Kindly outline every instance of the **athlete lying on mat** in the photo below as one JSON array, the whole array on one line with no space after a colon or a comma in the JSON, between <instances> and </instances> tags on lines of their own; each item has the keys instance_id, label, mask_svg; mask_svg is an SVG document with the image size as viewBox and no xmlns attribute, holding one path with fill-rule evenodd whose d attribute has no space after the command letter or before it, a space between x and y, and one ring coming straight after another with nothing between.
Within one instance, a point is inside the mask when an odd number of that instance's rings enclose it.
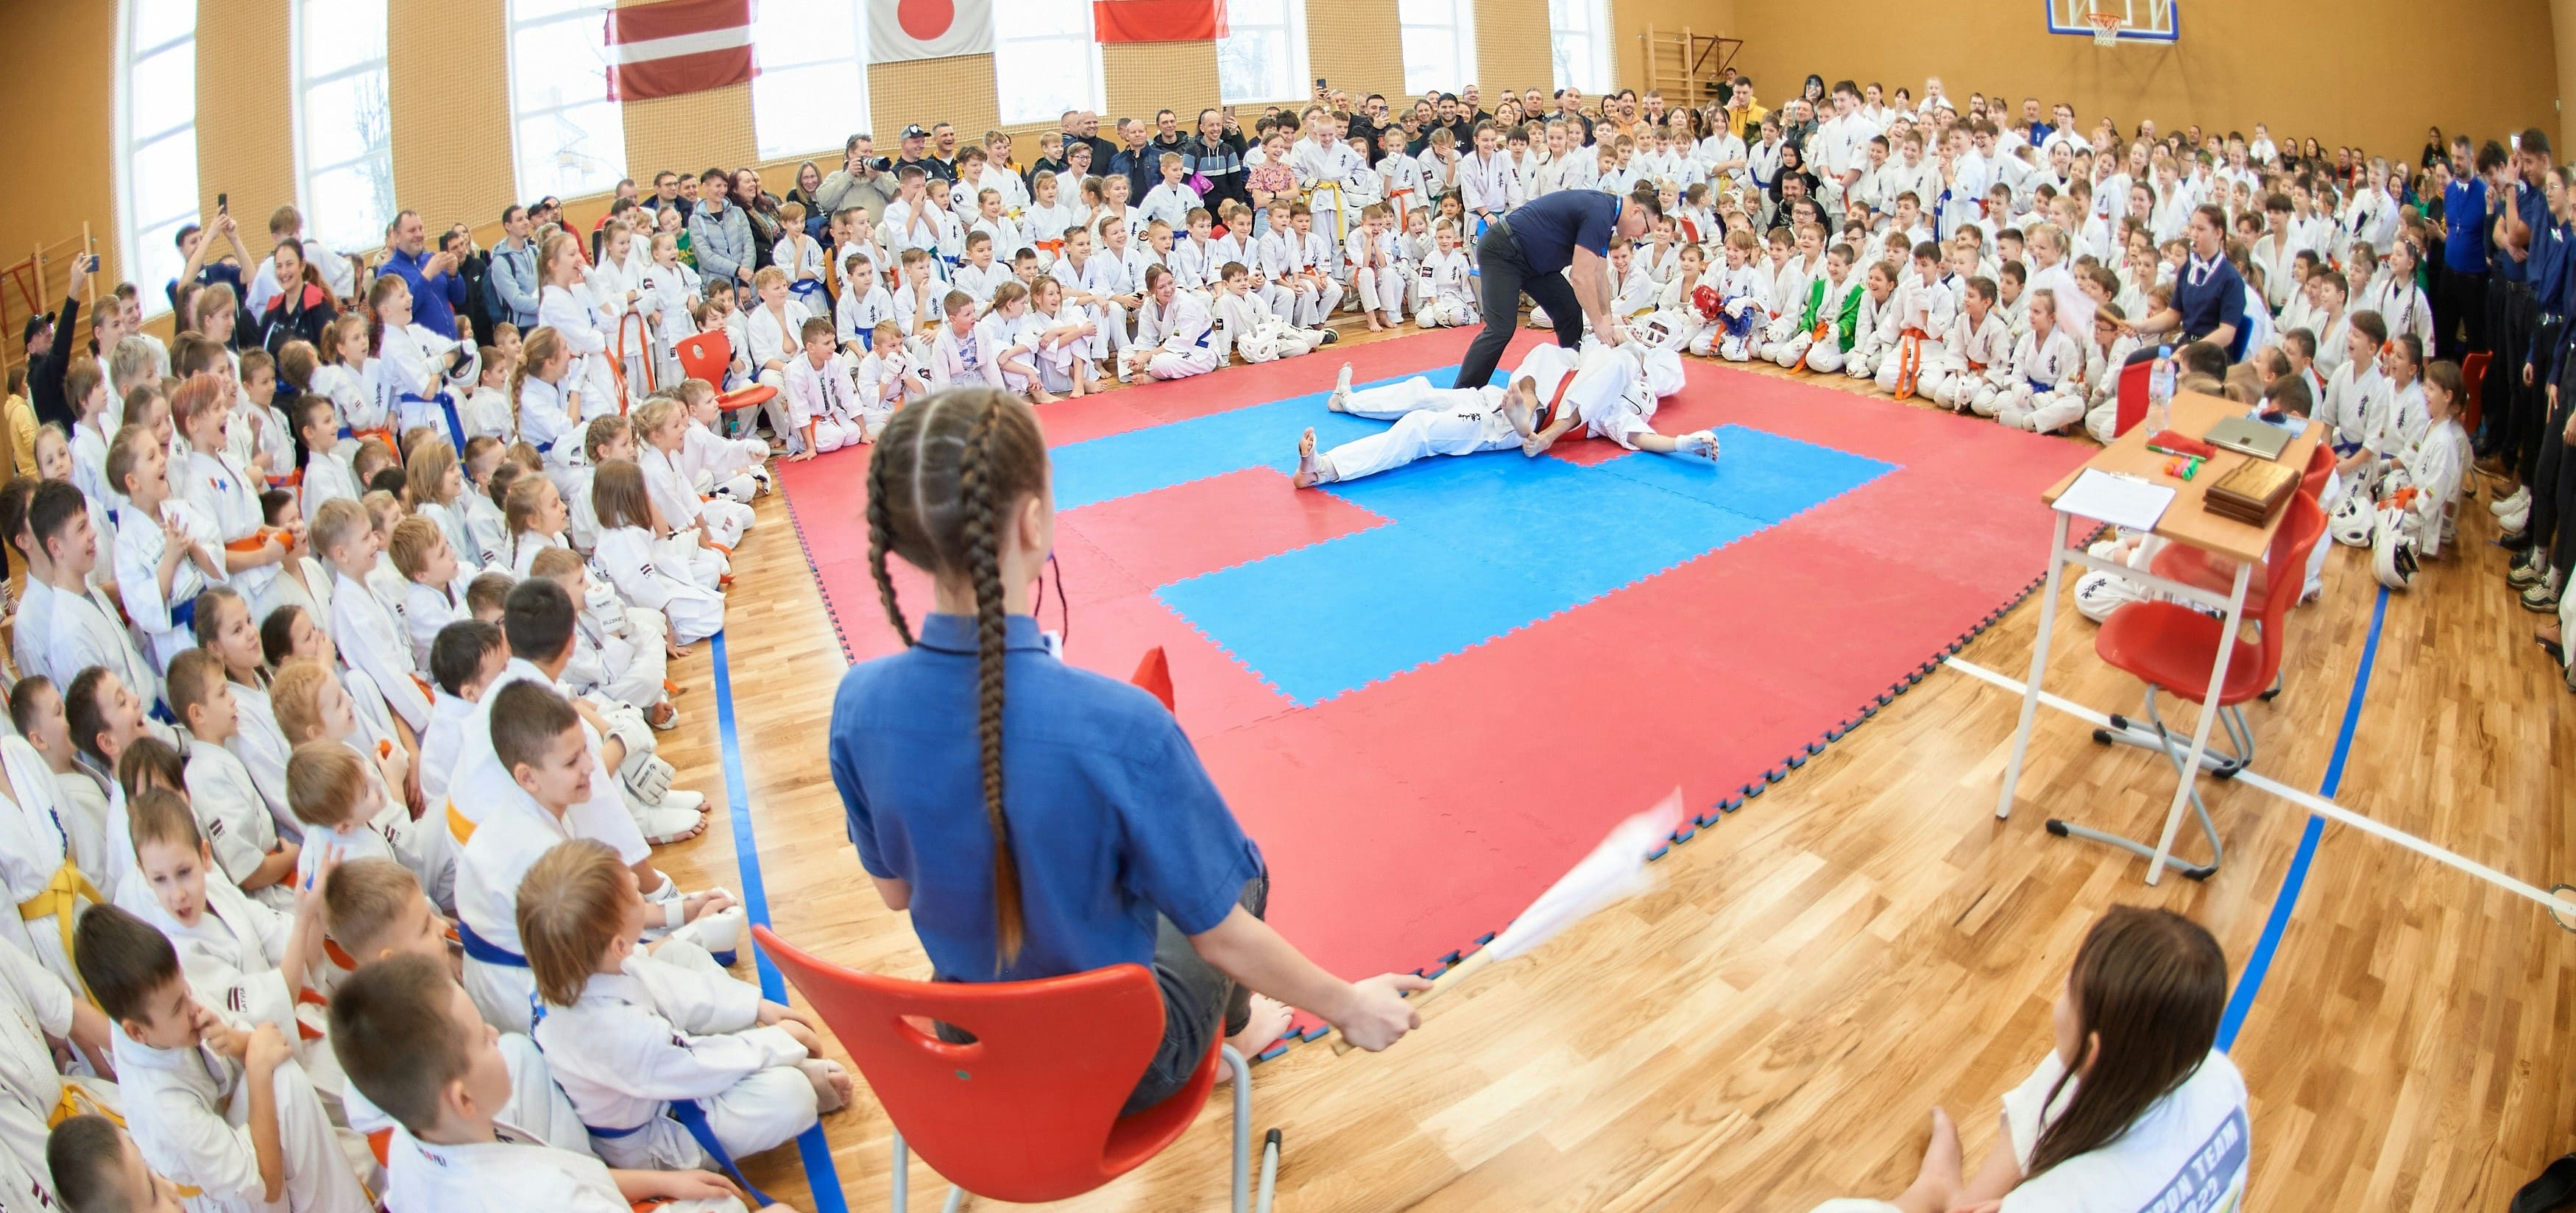
<instances>
[{"instance_id":1,"label":"athlete lying on mat","mask_svg":"<svg viewBox=\"0 0 2576 1213\"><path fill-rule=\"evenodd\" d=\"M1355 392L1350 386L1350 367L1345 363L1326 406L1334 411L1395 423L1391 428L1317 454L1311 427L1301 436L1296 488L1362 478L1435 455L1464 455L1517 447L1534 456L1554 440L1553 423L1574 418L1584 399L1608 392L1609 403L1596 407L1607 427L1594 429L1636 450L1718 457L1718 440L1706 430L1671 438L1652 431L1643 419L1653 413L1654 398L1639 359L1607 347L1592 347L1603 355L1588 381L1577 370L1553 377L1543 369L1531 375L1532 364L1549 361L1534 354L1512 378L1511 386L1439 389L1423 376ZM1641 409L1624 398L1631 390L1645 401ZM1561 350L1569 368L1576 356ZM1617 419L1635 417L1634 426Z\"/></svg>"}]
</instances>

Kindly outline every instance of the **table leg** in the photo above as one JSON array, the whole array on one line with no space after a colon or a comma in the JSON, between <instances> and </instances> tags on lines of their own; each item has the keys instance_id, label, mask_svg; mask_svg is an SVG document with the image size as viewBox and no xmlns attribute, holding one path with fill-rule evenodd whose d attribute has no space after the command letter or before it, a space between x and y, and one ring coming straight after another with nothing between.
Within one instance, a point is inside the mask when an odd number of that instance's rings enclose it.
<instances>
[{"instance_id":1,"label":"table leg","mask_svg":"<svg viewBox=\"0 0 2576 1213\"><path fill-rule=\"evenodd\" d=\"M2200 768L2211 729L2220 711L2218 704L2237 639L2252 566L2250 562L2238 562L2227 611L2208 685L2208 702L2204 703L2194 732L2191 748L2181 771L2162 834L2147 874L2147 884L2158 885Z\"/></svg>"},{"instance_id":2,"label":"table leg","mask_svg":"<svg viewBox=\"0 0 2576 1213\"><path fill-rule=\"evenodd\" d=\"M1996 818L2008 818L2034 725L2053 633L2053 624L2059 596L2060 574L2068 541L2070 520L2067 514L2056 511L2049 559L2042 594L2041 614L2019 718L1995 812Z\"/></svg>"}]
</instances>

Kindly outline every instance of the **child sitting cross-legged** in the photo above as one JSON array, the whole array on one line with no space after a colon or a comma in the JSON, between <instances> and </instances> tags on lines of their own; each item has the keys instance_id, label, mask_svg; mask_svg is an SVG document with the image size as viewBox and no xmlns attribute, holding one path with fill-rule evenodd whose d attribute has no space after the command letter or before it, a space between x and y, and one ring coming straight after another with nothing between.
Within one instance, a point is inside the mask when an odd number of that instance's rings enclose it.
<instances>
[{"instance_id":1,"label":"child sitting cross-legged","mask_svg":"<svg viewBox=\"0 0 2576 1213\"><path fill-rule=\"evenodd\" d=\"M394 1209L454 1213L503 1213L536 1208L554 1213L621 1213L633 1206L658 1205L666 1213L741 1213L743 1206L723 1179L701 1171L612 1171L588 1154L560 1146L500 1116L514 1094L511 1075L495 1036L441 961L406 955L367 965L340 989L332 1004L334 1046L354 1088L406 1129L389 1142L387 1203Z\"/></svg>"},{"instance_id":2,"label":"child sitting cross-legged","mask_svg":"<svg viewBox=\"0 0 2576 1213\"><path fill-rule=\"evenodd\" d=\"M682 1169L718 1165L783 1144L847 1102L851 1082L839 1065L822 1059L810 1019L733 980L673 966L640 950L648 911L631 872L604 843L575 838L555 845L528 870L517 893L516 919L542 1003L534 1034L604 1160L625 1167ZM541 801L561 793L549 785L586 777L586 769L542 760L513 765L520 786ZM552 715L559 735L547 748L561 755L579 754L578 719L565 709Z\"/></svg>"},{"instance_id":3,"label":"child sitting cross-legged","mask_svg":"<svg viewBox=\"0 0 2576 1213\"><path fill-rule=\"evenodd\" d=\"M573 657L561 676L564 688L603 707L637 711L645 722L662 731L676 727L677 715L666 685L669 621L663 614L628 606L611 585L591 579L589 565L567 549L540 551L531 563L531 576L553 580L563 586L577 609Z\"/></svg>"},{"instance_id":4,"label":"child sitting cross-legged","mask_svg":"<svg viewBox=\"0 0 2576 1213\"><path fill-rule=\"evenodd\" d=\"M661 611L669 620L672 641L687 645L723 630L724 596L702 578L705 566L696 561L694 543L703 532L692 529L677 536L662 536L664 520L652 504L642 471L632 462L620 460L601 464L595 476L593 494L601 524L594 558L623 597L642 608Z\"/></svg>"},{"instance_id":5,"label":"child sitting cross-legged","mask_svg":"<svg viewBox=\"0 0 2576 1213\"><path fill-rule=\"evenodd\" d=\"M249 1026L199 1002L170 940L150 923L111 905L85 911L76 936L77 964L86 987L118 1029L113 1046L122 1099L139 1156L155 1172L187 1179L197 1209L248 1209L284 1206L302 1210L364 1210L373 1204L338 1139L314 1086L275 1021Z\"/></svg>"}]
</instances>

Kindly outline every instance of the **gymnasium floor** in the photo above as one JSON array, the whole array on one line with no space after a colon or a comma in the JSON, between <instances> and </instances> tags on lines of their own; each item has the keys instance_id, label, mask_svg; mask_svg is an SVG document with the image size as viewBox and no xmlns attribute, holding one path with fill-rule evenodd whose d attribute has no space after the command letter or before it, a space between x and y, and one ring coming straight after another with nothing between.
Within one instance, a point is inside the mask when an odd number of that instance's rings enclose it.
<instances>
[{"instance_id":1,"label":"gymnasium floor","mask_svg":"<svg viewBox=\"0 0 2576 1213\"><path fill-rule=\"evenodd\" d=\"M2103 906L2123 902L2170 906L2215 930L2240 975L2256 955L2265 972L2233 1048L2253 1094L2255 1162L2248 1208L2453 1209L2494 1206L2567 1143L2576 1094L2558 1065L2576 997L2560 927L2524 896L2245 784L2203 784L2229 852L2212 881L2141 884L2143 860L2042 832L2052 811L2139 837L2160 825L2173 775L2153 753L2095 747L2080 720L2043 711L2013 818L1991 816L2019 697L1968 674L1943 668L1853 734L1656 865L1661 885L1433 1005L1420 1032L1382 1056L1300 1047L1255 1069L1256 1125L1285 1131L1279 1208L1367 1213L1398 1209L1802 1210L1830 1195L1892 1193L1913 1176L1935 1102L1957 1115L1973 1158L1992 1139L1996 1101L2047 1049L2049 1008L2079 935ZM2463 512L2462 544L2385 604L2354 551L2331 557L2324 602L2292 614L2284 696L2250 711L2261 744L2257 772L2544 889L2567 871L2566 790L2576 757L2569 698L2526 638L2539 621L2507 595L2484 496ZM659 853L683 883L740 887L753 859L781 934L842 964L905 976L927 973L909 927L859 880L821 753L842 650L778 496L738 554L720 680L713 643L674 663L685 721L663 750L720 811L707 835ZM750 1174L773 1196L805 1210L887 1208L888 1123L863 1093L824 1126L842 1196L813 1192L792 1148L755 1159ZM1220 1099L1191 1134L1146 1167L1066 1208L1180 1211L1223 1207L1227 1112ZM2049 689L2098 710L2135 711L2138 685L2093 658L2090 628L2063 603ZM2027 600L1962 649L1956 659L2016 679L2027 669L2038 613ZM916 1161L914 1207L933 1208L943 1185ZM1693 364L1693 376L1777 373ZM1370 340L1351 331L1318 362Z\"/></svg>"}]
</instances>

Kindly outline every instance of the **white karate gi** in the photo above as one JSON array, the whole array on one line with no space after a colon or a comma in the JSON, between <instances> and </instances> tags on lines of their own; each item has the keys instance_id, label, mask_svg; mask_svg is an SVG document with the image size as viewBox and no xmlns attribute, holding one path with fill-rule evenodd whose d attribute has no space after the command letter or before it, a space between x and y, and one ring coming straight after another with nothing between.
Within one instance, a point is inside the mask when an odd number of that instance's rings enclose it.
<instances>
[{"instance_id":1,"label":"white karate gi","mask_svg":"<svg viewBox=\"0 0 2576 1213\"><path fill-rule=\"evenodd\" d=\"M1293 328L1277 320L1248 293L1239 296L1228 292L1220 292L1213 305L1214 321L1235 353L1248 363L1259 363L1307 354L1324 342L1326 331Z\"/></svg>"},{"instance_id":2,"label":"white karate gi","mask_svg":"<svg viewBox=\"0 0 2576 1213\"><path fill-rule=\"evenodd\" d=\"M1371 236L1365 225L1355 227L1344 241L1344 258L1350 268L1351 283L1362 310L1377 314L1390 325L1401 324L1411 277L1403 261L1400 238L1391 230Z\"/></svg>"},{"instance_id":3,"label":"white karate gi","mask_svg":"<svg viewBox=\"0 0 2576 1213\"><path fill-rule=\"evenodd\" d=\"M1927 373L1920 387L1924 396L1946 406L1991 417L1997 394L2012 381L2010 363L2013 346L2011 332L1996 309L1989 309L1982 323L1974 322L1963 306L1954 322L1947 343L1949 356L1937 373Z\"/></svg>"},{"instance_id":4,"label":"white karate gi","mask_svg":"<svg viewBox=\"0 0 2576 1213\"><path fill-rule=\"evenodd\" d=\"M208 583L206 575L193 556L181 557L165 594L156 574L169 540L152 514L129 503L118 514L117 583L128 617L149 648L154 667L163 670L177 653L195 645L192 625L195 599ZM161 516L179 522L188 538L210 555L222 551L214 521L186 501L174 497L161 503ZM57 686L68 690L69 680L59 680ZM129 684L140 696L143 689Z\"/></svg>"},{"instance_id":5,"label":"white karate gi","mask_svg":"<svg viewBox=\"0 0 2576 1213\"><path fill-rule=\"evenodd\" d=\"M609 354L610 340L605 321L586 291L548 284L540 289L539 325L555 328L574 357L563 386L579 390L583 421L622 410L625 406L617 390Z\"/></svg>"},{"instance_id":6,"label":"white karate gi","mask_svg":"<svg viewBox=\"0 0 2576 1213\"><path fill-rule=\"evenodd\" d=\"M1636 450L1635 436L1649 431L1659 400L1639 353L1589 342L1579 353L1551 343L1534 347L1510 376L1512 383L1534 379L1542 413L1533 426L1543 432L1564 409L1573 410L1585 435L1611 439L1627 449ZM1670 386L1679 387L1678 355L1668 351L1653 356L1673 360L1668 372Z\"/></svg>"},{"instance_id":7,"label":"white karate gi","mask_svg":"<svg viewBox=\"0 0 2576 1213\"><path fill-rule=\"evenodd\" d=\"M240 759L221 746L194 740L187 748L184 778L192 812L214 856L220 875L236 886L253 873L279 843L270 807ZM243 891L249 899L274 910L293 912L293 889L283 880L256 890Z\"/></svg>"},{"instance_id":8,"label":"white karate gi","mask_svg":"<svg viewBox=\"0 0 2576 1213\"><path fill-rule=\"evenodd\" d=\"M117 1084L100 1079L63 1075L57 1069L46 1036L69 1039L78 991L15 947L0 945L0 1160L9 1164L0 1171L48 1177L41 1186L51 1190L46 1154L50 1118L67 1093L78 1110L116 1112L122 1104ZM17 1175L0 1179L0 1195L16 1202L28 1195ZM51 1202L30 1200L7 1207L35 1210L54 1208Z\"/></svg>"},{"instance_id":9,"label":"white karate gi","mask_svg":"<svg viewBox=\"0 0 2576 1213\"><path fill-rule=\"evenodd\" d=\"M1523 439L1503 414L1503 387L1444 389L1417 375L1399 382L1355 391L1346 399L1345 410L1355 416L1395 422L1389 429L1332 448L1318 455L1318 468L1328 483L1359 479L1432 456L1463 455L1518 447Z\"/></svg>"},{"instance_id":10,"label":"white karate gi","mask_svg":"<svg viewBox=\"0 0 2576 1213\"><path fill-rule=\"evenodd\" d=\"M660 611L670 618L675 643L689 644L722 631L724 614L723 594L692 581L687 570L669 568L669 543L656 539L640 527L627 526L602 529L592 560L627 600L644 609Z\"/></svg>"},{"instance_id":11,"label":"white karate gi","mask_svg":"<svg viewBox=\"0 0 2576 1213\"><path fill-rule=\"evenodd\" d=\"M121 869L109 864L103 817L74 806L41 756L22 737L0 736L0 771L5 771L7 796L0 799L0 880L22 916L8 935L58 979L78 991L82 984L71 958L70 935L82 909L108 896ZM74 771L61 778L88 781L88 776ZM116 839L115 844L131 855L130 842ZM29 910L44 911L27 918Z\"/></svg>"},{"instance_id":12,"label":"white karate gi","mask_svg":"<svg viewBox=\"0 0 2576 1213\"><path fill-rule=\"evenodd\" d=\"M192 1213L251 1213L284 1208L299 1213L361 1213L372 1206L361 1178L303 1066L290 1058L272 1073L272 1099L285 1165L285 1200L267 1203L247 1122L250 1101L244 1065L204 1045L168 1051L140 1045L118 1029L113 1032L115 1062L131 1137L145 1163L163 1176L183 1176L200 1194L181 1202Z\"/></svg>"},{"instance_id":13,"label":"white karate gi","mask_svg":"<svg viewBox=\"0 0 2576 1213\"><path fill-rule=\"evenodd\" d=\"M783 393L788 399L791 422L800 433L807 424L813 427L815 449L819 452L833 451L860 441L864 433L850 407L856 394L850 380L850 360L847 354L835 353L818 369L809 356L801 352L789 361ZM731 539L719 534L718 541L729 546L740 535L737 530ZM676 527L685 526L683 519L666 515L666 520ZM748 508L729 502L748 513ZM652 479L648 470L648 489Z\"/></svg>"},{"instance_id":14,"label":"white karate gi","mask_svg":"<svg viewBox=\"0 0 2576 1213\"><path fill-rule=\"evenodd\" d=\"M62 691L67 692L78 673L91 666L102 666L115 673L124 685L147 704L160 698L161 688L157 666L145 660L101 592L93 587L83 594L68 593L58 591L49 596L48 637L40 657L40 670Z\"/></svg>"},{"instance_id":15,"label":"white karate gi","mask_svg":"<svg viewBox=\"0 0 2576 1213\"><path fill-rule=\"evenodd\" d=\"M1169 305L1160 305L1148 297L1138 309L1136 345L1143 347L1160 347L1147 364L1147 371L1153 378L1167 380L1203 374L1218 368L1219 356L1214 346L1212 320L1206 308L1189 295L1175 291Z\"/></svg>"},{"instance_id":16,"label":"white karate gi","mask_svg":"<svg viewBox=\"0 0 2576 1213\"><path fill-rule=\"evenodd\" d=\"M2084 416L2087 395L2082 377L2086 364L2084 351L2066 328L2054 326L2044 341L2035 332L2024 335L2017 344L2010 367L2014 382L1999 393L1992 405L1980 404L1977 411L1995 416L2002 425L2043 434L2063 428Z\"/></svg>"},{"instance_id":17,"label":"white karate gi","mask_svg":"<svg viewBox=\"0 0 2576 1213\"><path fill-rule=\"evenodd\" d=\"M397 1128L388 1149L390 1184L385 1200L390 1213L526 1213L527 1209L556 1213L631 1213L631 1208L604 1164L590 1155L549 1146L546 1138L496 1121L494 1141L461 1145L428 1144ZM671 1202L657 1206L656 1213L745 1213L741 1201L726 1199Z\"/></svg>"},{"instance_id":18,"label":"white karate gi","mask_svg":"<svg viewBox=\"0 0 2576 1213\"><path fill-rule=\"evenodd\" d=\"M1078 267L1069 255L1058 259L1048 272L1065 286L1066 299L1093 309L1101 330L1093 336L1088 356L1097 362L1127 348L1131 314L1112 297L1133 293L1134 287L1118 259L1094 253ZM1076 301L1077 293L1092 297Z\"/></svg>"},{"instance_id":19,"label":"white karate gi","mask_svg":"<svg viewBox=\"0 0 2576 1213\"><path fill-rule=\"evenodd\" d=\"M388 707L416 733L427 724L429 698L418 673L410 638L397 618L366 586L352 581L345 573L338 575L333 585L331 634L345 663L367 674L384 697Z\"/></svg>"}]
</instances>

